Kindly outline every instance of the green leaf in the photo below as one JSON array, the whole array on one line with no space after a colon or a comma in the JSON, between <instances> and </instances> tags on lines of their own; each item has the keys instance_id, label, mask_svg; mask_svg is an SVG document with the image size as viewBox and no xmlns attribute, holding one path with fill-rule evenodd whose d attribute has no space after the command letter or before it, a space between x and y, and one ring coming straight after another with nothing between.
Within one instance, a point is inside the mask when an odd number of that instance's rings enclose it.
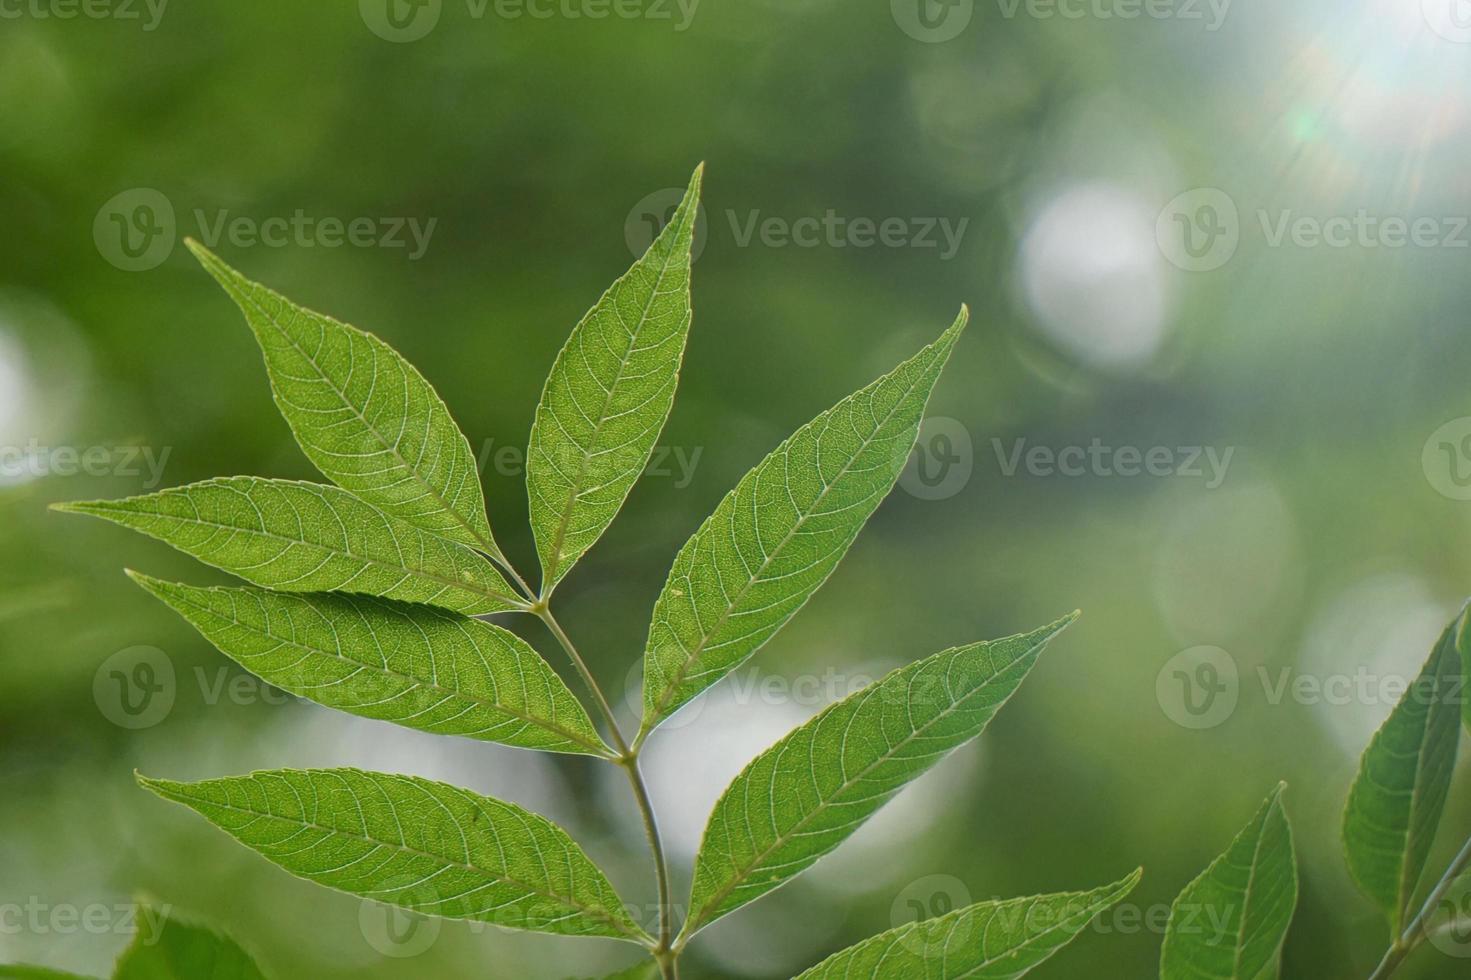
<instances>
[{"instance_id":1,"label":"green leaf","mask_svg":"<svg viewBox=\"0 0 1471 980\"><path fill-rule=\"evenodd\" d=\"M1271 980L1279 975L1282 946L1292 920L1298 896L1298 881L1291 828L1281 801L1285 786L1279 786L1221 856L1181 892L1172 906L1163 947L1161 966L1161 980Z\"/></svg>"},{"instance_id":2,"label":"green leaf","mask_svg":"<svg viewBox=\"0 0 1471 980\"><path fill-rule=\"evenodd\" d=\"M640 737L745 661L792 617L828 577L899 476L915 443L927 400L969 316L964 309L956 321L934 344L799 429L739 482L680 551L655 606L644 658L644 716Z\"/></svg>"},{"instance_id":3,"label":"green leaf","mask_svg":"<svg viewBox=\"0 0 1471 980\"><path fill-rule=\"evenodd\" d=\"M501 558L489 527L474 454L440 397L416 369L378 337L299 306L263 286L245 278L192 239L189 247L239 306L262 349L276 402L307 457L334 483L419 528Z\"/></svg>"},{"instance_id":4,"label":"green leaf","mask_svg":"<svg viewBox=\"0 0 1471 980\"><path fill-rule=\"evenodd\" d=\"M472 551L379 510L338 487L290 481L237 477L217 479L123 500L56 504L56 509L96 516L153 536L209 564L263 587L292 592L344 591L440 606L472 616L522 608L512 589L491 565Z\"/></svg>"},{"instance_id":5,"label":"green leaf","mask_svg":"<svg viewBox=\"0 0 1471 980\"><path fill-rule=\"evenodd\" d=\"M565 832L546 819L516 806L448 785L418 778L348 769L281 770L189 783L139 778L140 784L166 799L184 804L290 873L345 892L428 915L488 922L503 927L568 935L601 936L649 943L649 937L631 920L607 879Z\"/></svg>"},{"instance_id":6,"label":"green leaf","mask_svg":"<svg viewBox=\"0 0 1471 980\"><path fill-rule=\"evenodd\" d=\"M911 923L870 938L831 957L800 975L796 980L924 980L998 980L1022 977L1071 942L1095 917L1127 896L1140 881L1142 870L1116 883L1088 892L1054 894L1014 900L979 903L941 916Z\"/></svg>"},{"instance_id":7,"label":"green leaf","mask_svg":"<svg viewBox=\"0 0 1471 980\"><path fill-rule=\"evenodd\" d=\"M345 594L286 595L253 588L204 588L168 583L130 572L133 578L190 622L205 638L246 669L283 690L350 713L438 734L458 735L525 748L605 756L609 755L582 706L546 662L524 641L500 627L443 610Z\"/></svg>"},{"instance_id":8,"label":"green leaf","mask_svg":"<svg viewBox=\"0 0 1471 980\"><path fill-rule=\"evenodd\" d=\"M896 793L954 749L977 736L1025 678L1046 644L1075 618L1076 614L1032 633L951 649L895 671L879 682L831 706L762 753L729 786L713 809L695 865L690 916L683 931L688 937L716 919L783 884L838 846Z\"/></svg>"},{"instance_id":9,"label":"green leaf","mask_svg":"<svg viewBox=\"0 0 1471 980\"><path fill-rule=\"evenodd\" d=\"M1362 758L1345 813L1343 836L1349 869L1361 889L1387 913L1394 937L1400 936L1408 922L1411 902L1420 880L1444 810L1460 737L1461 661L1467 613L1465 609L1441 636L1421 673L1373 739Z\"/></svg>"},{"instance_id":10,"label":"green leaf","mask_svg":"<svg viewBox=\"0 0 1471 980\"><path fill-rule=\"evenodd\" d=\"M93 980L81 975L40 967L12 964L14 965L0 965L0 980Z\"/></svg>"},{"instance_id":11,"label":"green leaf","mask_svg":"<svg viewBox=\"0 0 1471 980\"><path fill-rule=\"evenodd\" d=\"M139 915L139 930L134 941L119 960L113 980L264 980L264 976L250 955L231 939L209 928L180 921L164 910L148 907Z\"/></svg>"},{"instance_id":12,"label":"green leaf","mask_svg":"<svg viewBox=\"0 0 1471 980\"><path fill-rule=\"evenodd\" d=\"M542 595L546 597L609 526L644 469L671 410L692 315L690 296L691 251L704 166L695 171L684 199L650 249L606 293L575 328L551 370L535 415L527 459L527 483L531 521L543 572Z\"/></svg>"},{"instance_id":13,"label":"green leaf","mask_svg":"<svg viewBox=\"0 0 1471 980\"><path fill-rule=\"evenodd\" d=\"M1461 704L1466 731L1471 734L1471 635L1464 627L1458 632L1456 641L1461 660L1461 672L1457 697Z\"/></svg>"}]
</instances>

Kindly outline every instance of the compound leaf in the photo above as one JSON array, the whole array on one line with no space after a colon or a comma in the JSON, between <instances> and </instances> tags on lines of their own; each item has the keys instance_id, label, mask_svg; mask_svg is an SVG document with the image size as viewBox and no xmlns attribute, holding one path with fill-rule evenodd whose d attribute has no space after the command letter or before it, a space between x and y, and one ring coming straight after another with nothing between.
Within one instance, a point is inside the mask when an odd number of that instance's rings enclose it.
<instances>
[{"instance_id":1,"label":"compound leaf","mask_svg":"<svg viewBox=\"0 0 1471 980\"><path fill-rule=\"evenodd\" d=\"M216 479L124 500L82 502L58 505L57 509L94 515L151 535L196 558L257 585L289 592L343 591L440 606L472 616L522 608L512 589L492 566L473 551L392 516L338 487L250 477Z\"/></svg>"},{"instance_id":2,"label":"compound leaf","mask_svg":"<svg viewBox=\"0 0 1471 980\"><path fill-rule=\"evenodd\" d=\"M1283 786L1279 786L1221 856L1181 892L1172 905L1162 952L1161 980L1272 980L1279 975L1282 946L1294 913L1299 890L1292 834L1282 802Z\"/></svg>"},{"instance_id":3,"label":"compound leaf","mask_svg":"<svg viewBox=\"0 0 1471 980\"><path fill-rule=\"evenodd\" d=\"M1075 615L1028 634L951 649L894 671L879 682L831 706L762 753L727 787L709 819L695 866L690 915L684 931L689 936L721 916L780 886L838 846L894 795L954 749L977 736L1025 678L1049 640L1069 624Z\"/></svg>"},{"instance_id":4,"label":"compound leaf","mask_svg":"<svg viewBox=\"0 0 1471 980\"><path fill-rule=\"evenodd\" d=\"M458 735L530 749L597 755L609 754L580 703L543 659L522 639L499 627L443 610L345 594L281 594L253 588L204 588L168 583L130 572L136 581L183 616L210 642L250 672L285 691L349 713L439 734Z\"/></svg>"},{"instance_id":5,"label":"compound leaf","mask_svg":"<svg viewBox=\"0 0 1471 980\"><path fill-rule=\"evenodd\" d=\"M802 427L740 481L680 551L655 606L645 653L643 735L746 660L791 618L828 577L899 476L914 445L928 398L969 316L965 310L936 343Z\"/></svg>"},{"instance_id":6,"label":"compound leaf","mask_svg":"<svg viewBox=\"0 0 1471 980\"><path fill-rule=\"evenodd\" d=\"M489 528L476 462L468 442L438 394L414 367L378 337L296 305L263 285L248 280L192 239L188 246L241 309L262 350L276 403L306 455L333 483L423 530L502 557Z\"/></svg>"},{"instance_id":7,"label":"compound leaf","mask_svg":"<svg viewBox=\"0 0 1471 980\"><path fill-rule=\"evenodd\" d=\"M1118 903L1132 891L1142 876L1141 870L1118 882L1089 892L1065 893L977 904L940 916L911 923L870 938L831 957L799 976L796 980L928 980L1011 980L1026 974L1071 942L1100 913Z\"/></svg>"},{"instance_id":8,"label":"compound leaf","mask_svg":"<svg viewBox=\"0 0 1471 980\"><path fill-rule=\"evenodd\" d=\"M576 327L555 361L535 415L527 459L527 483L531 521L543 571L542 594L546 597L610 525L648 461L671 410L692 315L690 296L691 253L703 168L696 170L681 204L646 253L604 295Z\"/></svg>"},{"instance_id":9,"label":"compound leaf","mask_svg":"<svg viewBox=\"0 0 1471 980\"><path fill-rule=\"evenodd\" d=\"M1443 633L1423 669L1365 751L1345 811L1343 838L1349 869L1360 888L1384 910L1396 937L1402 934L1445 807L1460 737L1461 659L1466 647L1466 610Z\"/></svg>"},{"instance_id":10,"label":"compound leaf","mask_svg":"<svg viewBox=\"0 0 1471 980\"><path fill-rule=\"evenodd\" d=\"M509 928L568 935L599 936L648 942L648 936L631 920L607 879L565 832L546 819L514 805L422 778L345 769L265 771L243 776L184 783L139 777L141 784L162 797L189 807L290 873L329 887L427 915L482 921Z\"/></svg>"},{"instance_id":11,"label":"compound leaf","mask_svg":"<svg viewBox=\"0 0 1471 980\"><path fill-rule=\"evenodd\" d=\"M204 926L181 921L167 911L151 907L140 910L138 931L133 942L119 960L112 980L264 980L264 975L250 955L230 938Z\"/></svg>"}]
</instances>

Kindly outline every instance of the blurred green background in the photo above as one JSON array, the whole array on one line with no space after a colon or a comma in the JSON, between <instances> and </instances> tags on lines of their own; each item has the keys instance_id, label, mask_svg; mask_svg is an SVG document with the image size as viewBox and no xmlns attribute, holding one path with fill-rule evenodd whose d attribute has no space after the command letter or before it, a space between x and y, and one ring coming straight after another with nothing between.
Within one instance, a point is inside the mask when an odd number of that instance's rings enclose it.
<instances>
[{"instance_id":1,"label":"blurred green background","mask_svg":"<svg viewBox=\"0 0 1471 980\"><path fill-rule=\"evenodd\" d=\"M224 578L136 534L45 510L55 500L119 496L229 473L313 478L272 404L257 350L236 311L180 245L201 236L248 275L386 338L432 379L487 462L484 480L496 535L523 570L535 569L519 460L544 376L569 329L620 272L697 162L707 160L705 245L694 275L695 322L664 460L560 592L562 617L620 704L672 555L737 478L795 427L934 337L966 301L976 316L938 390L916 464L817 599L744 670L652 739L648 765L683 887L706 811L728 778L790 726L878 672L963 641L1027 630L1079 606L1084 612L982 739L919 784L813 873L703 933L686 962L689 977L784 977L925 907L1094 886L1147 867L1130 912L1104 921L1035 975L1135 978L1156 975L1162 911L1285 778L1303 874L1303 899L1286 951L1286 977L1365 977L1387 942L1385 925L1349 880L1338 850L1340 811L1359 753L1392 704L1383 681L1412 676L1471 585L1471 331L1467 331L1471 47L1450 0L1169 1L1134 19L1127 0L1029 7L1004 0L685 0L560 0L521 5L387 1L106 6L66 19L51 0L23 0L0 9L0 542L0 958L102 974L126 939L118 907L139 891L216 920L248 944L279 980L464 976L549 979L605 973L635 960L633 947L411 921L286 876L191 815L135 788L132 770L187 779L285 765L359 765L444 778L519 802L566 825L635 904L654 895L638 824L623 785L588 761L552 759L355 720L263 691L121 574L124 565L203 584ZM369 221L372 241L334 245L330 224L277 242L210 238L222 215L247 231L296 216ZM109 678L115 657L173 668L163 708L127 716ZM1471 775L1462 769L1432 865L1442 868L1471 823ZM1448 941L1417 956L1404 977L1464 977L1471 946ZM432 231L423 250L378 241L400 218ZM55 910L95 908L102 928L67 927ZM1025 453L1037 446L1077 462L1065 472ZM1154 473L1119 474L1156 446ZM1420 220L1417 244L1384 219Z\"/></svg>"}]
</instances>

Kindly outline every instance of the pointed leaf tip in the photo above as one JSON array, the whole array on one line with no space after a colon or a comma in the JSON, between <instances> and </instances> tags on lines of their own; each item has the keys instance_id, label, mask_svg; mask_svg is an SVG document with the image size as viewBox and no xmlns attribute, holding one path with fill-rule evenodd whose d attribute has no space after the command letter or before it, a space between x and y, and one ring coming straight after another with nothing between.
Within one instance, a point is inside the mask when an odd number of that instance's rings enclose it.
<instances>
[{"instance_id":1,"label":"pointed leaf tip","mask_svg":"<svg viewBox=\"0 0 1471 980\"><path fill-rule=\"evenodd\" d=\"M1389 919L1394 935L1399 935L1410 920L1412 903L1445 809L1458 750L1463 707L1456 701L1465 668L1462 652L1457 648L1460 617L1447 625L1418 676L1374 736L1363 756L1345 808L1342 836L1349 869L1360 889L1377 903Z\"/></svg>"},{"instance_id":2,"label":"pointed leaf tip","mask_svg":"<svg viewBox=\"0 0 1471 980\"><path fill-rule=\"evenodd\" d=\"M642 943L653 942L633 920L605 876L563 830L544 818L513 804L421 778L349 769L277 770L157 787L162 794L188 807L289 873L344 892L434 916L487 922L511 928L568 935L600 936Z\"/></svg>"},{"instance_id":3,"label":"pointed leaf tip","mask_svg":"<svg viewBox=\"0 0 1471 980\"><path fill-rule=\"evenodd\" d=\"M1299 888L1291 826L1280 799L1285 784L1279 783L1231 845L1179 894L1172 904L1161 954L1160 977L1164 980L1193 980L1206 976L1243 980L1279 976L1282 946L1294 915ZM1201 920L1221 922L1215 929L1201 929Z\"/></svg>"},{"instance_id":4,"label":"pointed leaf tip","mask_svg":"<svg viewBox=\"0 0 1471 980\"><path fill-rule=\"evenodd\" d=\"M541 595L546 599L610 525L648 464L672 408L692 319L691 272L703 164L695 169L679 206L644 252L578 323L555 360L536 410L527 453L526 476L529 512L542 572Z\"/></svg>"},{"instance_id":5,"label":"pointed leaf tip","mask_svg":"<svg viewBox=\"0 0 1471 980\"><path fill-rule=\"evenodd\" d=\"M142 532L210 565L259 586L290 593L346 592L439 607L472 616L524 608L503 576L471 549L435 535L377 508L334 485L230 476L87 507L94 516Z\"/></svg>"},{"instance_id":6,"label":"pointed leaf tip","mask_svg":"<svg viewBox=\"0 0 1471 980\"><path fill-rule=\"evenodd\" d=\"M976 737L1017 690L1059 627L1055 624L1033 632L947 650L894 671L876 683L832 705L758 756L723 793L707 823L694 871L690 914L683 933L689 937L720 917L778 887L834 850L894 795L953 750Z\"/></svg>"},{"instance_id":7,"label":"pointed leaf tip","mask_svg":"<svg viewBox=\"0 0 1471 980\"><path fill-rule=\"evenodd\" d=\"M285 692L356 716L390 722L433 734L459 736L536 750L608 757L612 756L580 703L555 672L528 643L501 627L434 607L338 593L288 594L256 588L206 588L157 582L147 587L195 628L209 642L249 672Z\"/></svg>"},{"instance_id":8,"label":"pointed leaf tip","mask_svg":"<svg viewBox=\"0 0 1471 980\"><path fill-rule=\"evenodd\" d=\"M304 453L331 482L376 508L429 533L504 560L490 529L475 454L440 396L417 369L379 337L294 303L275 291L242 275L195 242L190 248L240 310L260 346L276 403Z\"/></svg>"},{"instance_id":9,"label":"pointed leaf tip","mask_svg":"<svg viewBox=\"0 0 1471 980\"><path fill-rule=\"evenodd\" d=\"M652 615L644 659L644 712L639 741L682 706L741 665L792 618L833 572L867 521L898 480L915 445L928 401L964 324L963 316L938 338L895 368L802 426L740 480L678 553Z\"/></svg>"},{"instance_id":10,"label":"pointed leaf tip","mask_svg":"<svg viewBox=\"0 0 1471 980\"><path fill-rule=\"evenodd\" d=\"M1053 956L1086 929L1098 914L1116 905L1135 887L1139 872L1132 876L1094 890L979 903L932 918L918 920L871 938L838 953L800 975L796 980L911 980L916 977L992 977L1019 978Z\"/></svg>"}]
</instances>

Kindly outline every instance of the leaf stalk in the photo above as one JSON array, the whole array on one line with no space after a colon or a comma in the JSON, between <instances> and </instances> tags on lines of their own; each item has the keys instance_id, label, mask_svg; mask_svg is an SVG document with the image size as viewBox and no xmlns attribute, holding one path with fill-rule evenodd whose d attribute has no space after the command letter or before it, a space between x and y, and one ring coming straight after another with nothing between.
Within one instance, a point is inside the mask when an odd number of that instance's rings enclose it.
<instances>
[{"instance_id":1,"label":"leaf stalk","mask_svg":"<svg viewBox=\"0 0 1471 980\"><path fill-rule=\"evenodd\" d=\"M649 949L660 968L662 980L678 980L677 952L673 941L673 909L668 864L654 808L639 766L639 743L632 748L622 734L612 708L596 679L542 596L528 609L543 622L572 662L603 716L613 745L618 754L611 760L626 772L643 823L653 860L658 893L658 918L657 943Z\"/></svg>"},{"instance_id":2,"label":"leaf stalk","mask_svg":"<svg viewBox=\"0 0 1471 980\"><path fill-rule=\"evenodd\" d=\"M1411 954L1427 937L1430 920L1451 889L1464 872L1471 868L1471 839L1468 839L1413 921L1395 941L1368 980L1385 980L1393 975Z\"/></svg>"}]
</instances>

